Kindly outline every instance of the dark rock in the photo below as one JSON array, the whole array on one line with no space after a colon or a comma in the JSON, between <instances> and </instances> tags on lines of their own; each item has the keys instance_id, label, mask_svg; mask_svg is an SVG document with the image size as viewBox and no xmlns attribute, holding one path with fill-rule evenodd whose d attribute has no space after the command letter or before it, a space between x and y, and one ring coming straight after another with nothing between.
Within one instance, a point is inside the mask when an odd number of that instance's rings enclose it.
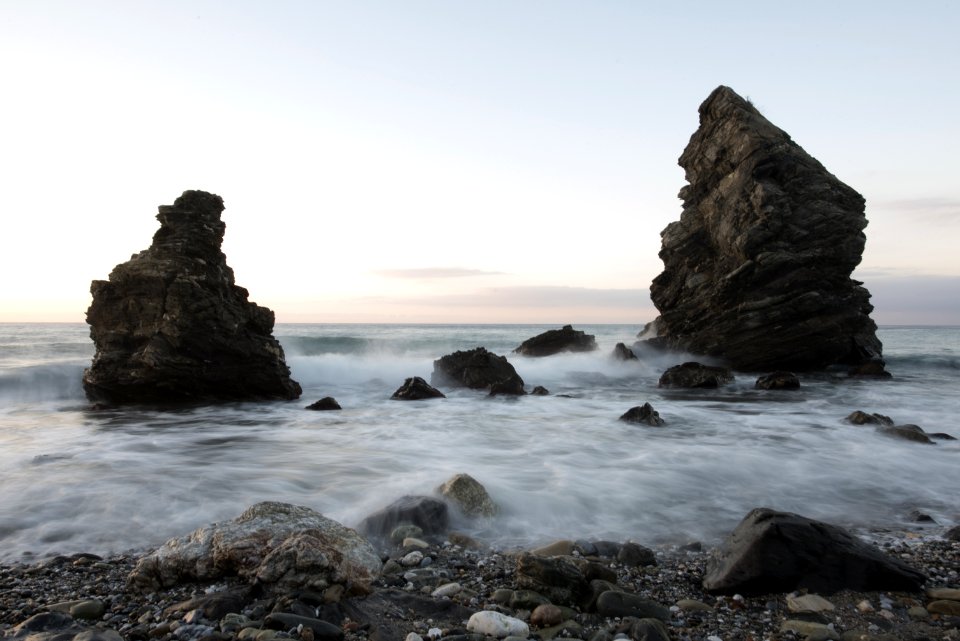
<instances>
[{"instance_id":1,"label":"dark rock","mask_svg":"<svg viewBox=\"0 0 960 641\"><path fill-rule=\"evenodd\" d=\"M589 594L582 602L583 610L590 612L596 612L596 605L599 598L603 593L610 591L619 591L616 581L613 582L599 579L596 579L589 582Z\"/></svg>"},{"instance_id":2,"label":"dark rock","mask_svg":"<svg viewBox=\"0 0 960 641\"><path fill-rule=\"evenodd\" d=\"M288 631L302 626L311 630L316 641L340 641L344 636L344 632L340 627L319 619L287 613L270 613L264 620L264 625L269 629Z\"/></svg>"},{"instance_id":3,"label":"dark rock","mask_svg":"<svg viewBox=\"0 0 960 641\"><path fill-rule=\"evenodd\" d=\"M35 641L71 641L75 639L79 641L123 641L121 636L116 630L91 628L77 623L69 614L58 612L46 612L32 616L14 627L6 633L4 638L11 639Z\"/></svg>"},{"instance_id":4,"label":"dark rock","mask_svg":"<svg viewBox=\"0 0 960 641\"><path fill-rule=\"evenodd\" d=\"M574 550L578 552L583 556L595 556L598 554L596 545L590 541L582 539L579 539L574 542Z\"/></svg>"},{"instance_id":5,"label":"dark rock","mask_svg":"<svg viewBox=\"0 0 960 641\"><path fill-rule=\"evenodd\" d=\"M365 598L350 599L342 603L343 613L352 620L369 629L368 638L372 641L403 641L410 630L410 620L432 620L432 626L453 630L462 629L462 622L470 618L474 612L448 599L438 599L397 589L382 589ZM448 641L456 636L452 634L442 637Z\"/></svg>"},{"instance_id":6,"label":"dark rock","mask_svg":"<svg viewBox=\"0 0 960 641\"><path fill-rule=\"evenodd\" d=\"M493 517L500 511L482 484L468 474L461 473L453 476L437 488L437 492L447 500L457 506L464 515L471 517Z\"/></svg>"},{"instance_id":7,"label":"dark rock","mask_svg":"<svg viewBox=\"0 0 960 641\"><path fill-rule=\"evenodd\" d=\"M960 542L960 525L950 528L944 535L944 539L951 541L956 541Z\"/></svg>"},{"instance_id":8,"label":"dark rock","mask_svg":"<svg viewBox=\"0 0 960 641\"><path fill-rule=\"evenodd\" d=\"M888 426L884 425L877 428L878 432L884 435L905 440L927 444L935 444L921 427L913 424Z\"/></svg>"},{"instance_id":9,"label":"dark rock","mask_svg":"<svg viewBox=\"0 0 960 641\"><path fill-rule=\"evenodd\" d=\"M518 377L503 380L492 383L489 388L489 396L505 395L520 396L525 394L523 381Z\"/></svg>"},{"instance_id":10,"label":"dark rock","mask_svg":"<svg viewBox=\"0 0 960 641\"><path fill-rule=\"evenodd\" d=\"M612 355L617 360L621 360L625 361L630 360L638 360L638 358L634 351L621 342L616 344Z\"/></svg>"},{"instance_id":11,"label":"dark rock","mask_svg":"<svg viewBox=\"0 0 960 641\"><path fill-rule=\"evenodd\" d=\"M607 564L580 558L573 557L573 562L578 566L586 581L591 582L595 580L600 580L616 584L618 577L616 571Z\"/></svg>"},{"instance_id":12,"label":"dark rock","mask_svg":"<svg viewBox=\"0 0 960 641\"><path fill-rule=\"evenodd\" d=\"M751 595L788 592L799 589L828 594L847 589L862 591L919 591L926 576L897 559L888 557L875 547L867 544L841 528L793 514L758 507L748 514L709 561L702 585L708 592Z\"/></svg>"},{"instance_id":13,"label":"dark rock","mask_svg":"<svg viewBox=\"0 0 960 641\"><path fill-rule=\"evenodd\" d=\"M643 618L639 619L632 617L627 617L616 631L625 633L634 641L672 641L667 627L660 619L654 618Z\"/></svg>"},{"instance_id":14,"label":"dark rock","mask_svg":"<svg viewBox=\"0 0 960 641\"><path fill-rule=\"evenodd\" d=\"M538 357L547 356L563 352L585 352L597 349L595 336L586 334L582 331L573 329L571 325L566 325L558 330L549 330L541 334L526 340L514 350L514 353Z\"/></svg>"},{"instance_id":15,"label":"dark rock","mask_svg":"<svg viewBox=\"0 0 960 641\"><path fill-rule=\"evenodd\" d=\"M644 405L631 408L621 416L619 420L634 423L642 423L657 427L662 426L666 423L660 416L658 412L648 403L644 403Z\"/></svg>"},{"instance_id":16,"label":"dark rock","mask_svg":"<svg viewBox=\"0 0 960 641\"><path fill-rule=\"evenodd\" d=\"M530 554L522 554L517 559L515 574L516 585L520 588L533 590L545 596L553 603L559 605L576 605L590 593L590 585L577 565L568 557L543 557Z\"/></svg>"},{"instance_id":17,"label":"dark rock","mask_svg":"<svg viewBox=\"0 0 960 641\"><path fill-rule=\"evenodd\" d=\"M440 500L425 496L404 496L384 508L365 518L358 527L359 531L369 536L386 537L398 526L402 524L411 524L420 528L425 535L443 534L449 528L449 517L447 504Z\"/></svg>"},{"instance_id":18,"label":"dark rock","mask_svg":"<svg viewBox=\"0 0 960 641\"><path fill-rule=\"evenodd\" d=\"M593 542L597 556L615 558L618 554L622 544L612 541L608 541L602 540Z\"/></svg>"},{"instance_id":19,"label":"dark rock","mask_svg":"<svg viewBox=\"0 0 960 641\"><path fill-rule=\"evenodd\" d=\"M535 386L530 394L536 396L545 396L550 394L546 388L542 386Z\"/></svg>"},{"instance_id":20,"label":"dark rock","mask_svg":"<svg viewBox=\"0 0 960 641\"><path fill-rule=\"evenodd\" d=\"M952 441L957 440L957 438L949 434L945 433L937 432L939 433L927 433L927 436L931 439L935 440L939 440Z\"/></svg>"},{"instance_id":21,"label":"dark rock","mask_svg":"<svg viewBox=\"0 0 960 641\"><path fill-rule=\"evenodd\" d=\"M909 513L909 517L910 521L914 523L931 524L936 524L935 519L929 515L925 513L915 509Z\"/></svg>"},{"instance_id":22,"label":"dark rock","mask_svg":"<svg viewBox=\"0 0 960 641\"><path fill-rule=\"evenodd\" d=\"M249 301L247 290L235 284L233 272L220 249L226 225L220 219L224 207L221 197L201 191L185 191L172 206L161 206L157 217L161 224L150 247L114 268L108 281L93 281L91 288L93 300L86 317L96 349L92 365L83 373L83 388L91 402L115 404L299 398L302 387L291 379L282 348L273 336L274 312Z\"/></svg>"},{"instance_id":23,"label":"dark rock","mask_svg":"<svg viewBox=\"0 0 960 641\"><path fill-rule=\"evenodd\" d=\"M847 416L844 420L855 425L864 425L869 424L876 425L893 426L894 422L890 417L880 414L875 413L869 414L863 411L857 410Z\"/></svg>"},{"instance_id":24,"label":"dark rock","mask_svg":"<svg viewBox=\"0 0 960 641\"><path fill-rule=\"evenodd\" d=\"M175 604L169 607L164 611L165 615L190 612L198 609L207 620L218 621L230 612L240 612L247 601L249 596L249 588L238 588L236 589L228 590L199 595L186 601Z\"/></svg>"},{"instance_id":25,"label":"dark rock","mask_svg":"<svg viewBox=\"0 0 960 641\"><path fill-rule=\"evenodd\" d=\"M633 542L627 542L621 548L617 556L617 560L621 563L629 567L648 566L653 566L657 565L655 553L650 549Z\"/></svg>"},{"instance_id":26,"label":"dark rock","mask_svg":"<svg viewBox=\"0 0 960 641\"><path fill-rule=\"evenodd\" d=\"M892 378L891 374L885 370L885 363L879 359L872 359L864 363L851 367L848 371L849 377L862 378Z\"/></svg>"},{"instance_id":27,"label":"dark rock","mask_svg":"<svg viewBox=\"0 0 960 641\"><path fill-rule=\"evenodd\" d=\"M437 389L429 384L422 377L412 377L406 379L401 387L397 389L391 397L394 400L419 400L433 398L445 398L445 395Z\"/></svg>"},{"instance_id":28,"label":"dark rock","mask_svg":"<svg viewBox=\"0 0 960 641\"><path fill-rule=\"evenodd\" d=\"M434 370L430 382L436 386L448 386L467 387L473 389L489 389L496 384L500 384L498 387L499 393L508 393L523 394L523 380L505 357L494 354L481 347L466 351L458 351L434 361ZM504 391L508 389L513 392Z\"/></svg>"},{"instance_id":29,"label":"dark rock","mask_svg":"<svg viewBox=\"0 0 960 641\"><path fill-rule=\"evenodd\" d=\"M325 397L305 407L305 409L318 411L341 410L341 407L333 397Z\"/></svg>"},{"instance_id":30,"label":"dark rock","mask_svg":"<svg viewBox=\"0 0 960 641\"><path fill-rule=\"evenodd\" d=\"M516 610L520 609L527 610L535 610L538 606L550 603L549 599L536 591L532 590L521 589L512 591L508 604L511 609Z\"/></svg>"},{"instance_id":31,"label":"dark rock","mask_svg":"<svg viewBox=\"0 0 960 641\"><path fill-rule=\"evenodd\" d=\"M670 368L660 377L658 387L697 388L716 388L733 381L734 377L728 368L709 366L694 362L688 362Z\"/></svg>"},{"instance_id":32,"label":"dark rock","mask_svg":"<svg viewBox=\"0 0 960 641\"><path fill-rule=\"evenodd\" d=\"M657 336L649 340L662 347L718 358L735 369L753 371L821 369L834 364L853 366L880 358L882 347L870 314L869 292L849 276L860 261L865 244L863 197L835 177L734 91L721 85L700 106L700 125L679 160L689 184L680 191L684 208L679 221L669 224L661 234L664 270L651 284L651 298L660 313L649 333Z\"/></svg>"},{"instance_id":33,"label":"dark rock","mask_svg":"<svg viewBox=\"0 0 960 641\"><path fill-rule=\"evenodd\" d=\"M800 388L800 382L798 377L790 372L778 371L770 374L764 375L758 378L755 384L755 389L774 390L792 390Z\"/></svg>"},{"instance_id":34,"label":"dark rock","mask_svg":"<svg viewBox=\"0 0 960 641\"><path fill-rule=\"evenodd\" d=\"M670 609L655 601L636 595L614 590L602 592L597 600L596 609L599 615L607 617L622 617L653 618L663 621L670 621Z\"/></svg>"}]
</instances>

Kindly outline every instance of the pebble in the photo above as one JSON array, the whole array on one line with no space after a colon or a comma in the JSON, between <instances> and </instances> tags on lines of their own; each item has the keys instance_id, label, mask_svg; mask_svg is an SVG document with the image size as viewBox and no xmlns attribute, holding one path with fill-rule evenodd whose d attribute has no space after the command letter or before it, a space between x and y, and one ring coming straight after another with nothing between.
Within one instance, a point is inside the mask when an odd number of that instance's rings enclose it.
<instances>
[{"instance_id":1,"label":"pebble","mask_svg":"<svg viewBox=\"0 0 960 641\"><path fill-rule=\"evenodd\" d=\"M403 538L402 547L406 548L413 547L423 549L429 548L431 546L427 542L421 539L413 537L408 537L404 539Z\"/></svg>"},{"instance_id":2,"label":"pebble","mask_svg":"<svg viewBox=\"0 0 960 641\"><path fill-rule=\"evenodd\" d=\"M787 605L789 610L794 613L815 613L827 611L834 611L835 607L832 603L816 594L808 594L800 596L788 595L786 598Z\"/></svg>"},{"instance_id":3,"label":"pebble","mask_svg":"<svg viewBox=\"0 0 960 641\"><path fill-rule=\"evenodd\" d=\"M501 613L492 611L481 611L472 615L467 624L467 630L473 632L500 639L510 636L517 636L525 638L529 636L529 626L519 619L505 615Z\"/></svg>"},{"instance_id":4,"label":"pebble","mask_svg":"<svg viewBox=\"0 0 960 641\"><path fill-rule=\"evenodd\" d=\"M422 552L415 550L407 554L400 559L400 565L406 567L412 567L419 566L425 557Z\"/></svg>"},{"instance_id":5,"label":"pebble","mask_svg":"<svg viewBox=\"0 0 960 641\"><path fill-rule=\"evenodd\" d=\"M406 636L405 641L424 641L422 637L418 634L415 632L411 632Z\"/></svg>"},{"instance_id":6,"label":"pebble","mask_svg":"<svg viewBox=\"0 0 960 641\"><path fill-rule=\"evenodd\" d=\"M455 582L442 585L431 592L431 596L435 598L451 597L462 591L462 586L458 583Z\"/></svg>"},{"instance_id":7,"label":"pebble","mask_svg":"<svg viewBox=\"0 0 960 641\"><path fill-rule=\"evenodd\" d=\"M948 600L937 600L929 603L926 608L929 613L936 614L945 615L949 616L960 617L960 601Z\"/></svg>"}]
</instances>

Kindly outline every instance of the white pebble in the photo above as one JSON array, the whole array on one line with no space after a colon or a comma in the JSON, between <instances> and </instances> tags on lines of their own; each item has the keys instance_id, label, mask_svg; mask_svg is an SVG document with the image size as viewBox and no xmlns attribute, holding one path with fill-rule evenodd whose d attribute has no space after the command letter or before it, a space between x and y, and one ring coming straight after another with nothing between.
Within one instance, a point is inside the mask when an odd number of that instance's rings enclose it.
<instances>
[{"instance_id":1,"label":"white pebble","mask_svg":"<svg viewBox=\"0 0 960 641\"><path fill-rule=\"evenodd\" d=\"M434 597L451 597L459 593L462 589L462 586L458 583L454 582L442 585L435 589L430 595Z\"/></svg>"},{"instance_id":2,"label":"white pebble","mask_svg":"<svg viewBox=\"0 0 960 641\"><path fill-rule=\"evenodd\" d=\"M411 632L406 636L405 641L424 641L422 637L418 634L415 632Z\"/></svg>"},{"instance_id":3,"label":"white pebble","mask_svg":"<svg viewBox=\"0 0 960 641\"><path fill-rule=\"evenodd\" d=\"M428 638L432 641L436 641L442 637L442 630L438 628L434 627L429 629L427 634Z\"/></svg>"},{"instance_id":4,"label":"white pebble","mask_svg":"<svg viewBox=\"0 0 960 641\"><path fill-rule=\"evenodd\" d=\"M525 638L529 636L529 628L526 623L518 619L493 611L481 611L472 615L467 624L467 630L473 632L501 639L510 636L519 636Z\"/></svg>"},{"instance_id":5,"label":"white pebble","mask_svg":"<svg viewBox=\"0 0 960 641\"><path fill-rule=\"evenodd\" d=\"M405 567L411 567L418 566L422 562L423 558L422 552L418 551L412 551L404 556L400 561L400 564Z\"/></svg>"}]
</instances>

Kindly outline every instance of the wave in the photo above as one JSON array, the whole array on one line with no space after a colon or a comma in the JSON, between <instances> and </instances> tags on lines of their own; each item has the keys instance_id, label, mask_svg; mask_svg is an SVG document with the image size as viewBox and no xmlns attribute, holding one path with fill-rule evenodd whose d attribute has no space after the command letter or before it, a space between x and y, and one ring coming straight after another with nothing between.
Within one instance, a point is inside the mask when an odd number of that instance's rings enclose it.
<instances>
[{"instance_id":1,"label":"wave","mask_svg":"<svg viewBox=\"0 0 960 641\"><path fill-rule=\"evenodd\" d=\"M53 363L13 368L0 372L0 400L17 402L49 400L83 399L82 374L86 364L82 363Z\"/></svg>"}]
</instances>

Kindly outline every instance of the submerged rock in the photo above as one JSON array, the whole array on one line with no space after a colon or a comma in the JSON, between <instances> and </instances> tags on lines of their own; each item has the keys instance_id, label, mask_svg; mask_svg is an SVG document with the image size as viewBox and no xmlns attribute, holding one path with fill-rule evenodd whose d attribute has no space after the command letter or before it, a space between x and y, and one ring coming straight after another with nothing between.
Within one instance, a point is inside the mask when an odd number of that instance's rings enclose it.
<instances>
[{"instance_id":1,"label":"submerged rock","mask_svg":"<svg viewBox=\"0 0 960 641\"><path fill-rule=\"evenodd\" d=\"M481 346L472 350L455 352L434 361L434 370L430 382L436 386L452 386L491 390L496 385L496 393L523 395L524 382L506 358L490 352Z\"/></svg>"},{"instance_id":2,"label":"submerged rock","mask_svg":"<svg viewBox=\"0 0 960 641\"><path fill-rule=\"evenodd\" d=\"M734 377L728 369L722 367L710 366L695 362L688 362L670 368L661 376L658 383L658 387L697 388L717 388L733 381Z\"/></svg>"},{"instance_id":3,"label":"submerged rock","mask_svg":"<svg viewBox=\"0 0 960 641\"><path fill-rule=\"evenodd\" d=\"M800 382L798 377L790 372L779 371L764 375L758 378L755 384L755 389L774 390L794 390L800 388Z\"/></svg>"},{"instance_id":4,"label":"submerged rock","mask_svg":"<svg viewBox=\"0 0 960 641\"><path fill-rule=\"evenodd\" d=\"M876 413L868 413L858 410L853 412L845 418L845 421L855 425L864 425L869 424L890 426L894 425L894 421L888 416Z\"/></svg>"},{"instance_id":5,"label":"submerged rock","mask_svg":"<svg viewBox=\"0 0 960 641\"><path fill-rule=\"evenodd\" d=\"M273 336L274 312L249 301L247 290L235 284L233 272L220 249L226 225L220 220L224 206L221 197L201 191L185 191L172 206L159 206L160 229L155 233L151 246L113 269L108 281L96 280L90 285L93 299L86 316L96 351L92 364L83 374L83 386L89 400L110 404L265 399L295 399L301 395L301 386L291 379L282 348Z\"/></svg>"},{"instance_id":6,"label":"submerged rock","mask_svg":"<svg viewBox=\"0 0 960 641\"><path fill-rule=\"evenodd\" d=\"M429 384L422 377L412 377L406 379L401 387L397 389L391 397L394 400L418 400L434 398L445 398L444 394Z\"/></svg>"},{"instance_id":7,"label":"submerged rock","mask_svg":"<svg viewBox=\"0 0 960 641\"><path fill-rule=\"evenodd\" d=\"M336 400L332 397L325 397L307 406L305 409L316 411L320 411L341 410L342 408Z\"/></svg>"},{"instance_id":8,"label":"submerged rock","mask_svg":"<svg viewBox=\"0 0 960 641\"><path fill-rule=\"evenodd\" d=\"M424 496L413 496L409 495L400 498L384 508L370 515L363 520L357 528L366 535L384 538L388 536L400 525L413 525L418 527L423 534L432 535L445 533L449 526L449 516L447 504L435 498Z\"/></svg>"},{"instance_id":9,"label":"submerged rock","mask_svg":"<svg viewBox=\"0 0 960 641\"><path fill-rule=\"evenodd\" d=\"M237 575L249 582L280 591L305 590L322 590L334 585L343 585L350 593L361 594L367 592L381 570L380 560L371 545L355 531L306 507L274 502L263 502L250 507L235 520L211 524L185 536L169 540L155 552L140 559L129 578L130 586L146 592L191 581L206 582Z\"/></svg>"},{"instance_id":10,"label":"submerged rock","mask_svg":"<svg viewBox=\"0 0 960 641\"><path fill-rule=\"evenodd\" d=\"M664 269L651 284L651 297L660 313L649 333L657 346L718 358L737 370L811 370L838 364L853 366L880 359L882 347L870 314L869 292L849 276L860 261L865 243L863 197L835 177L734 91L721 85L700 106L700 125L679 160L689 184L680 191L684 209L679 220L668 225L661 234Z\"/></svg>"},{"instance_id":11,"label":"submerged rock","mask_svg":"<svg viewBox=\"0 0 960 641\"><path fill-rule=\"evenodd\" d=\"M899 439L928 444L935 444L928 434L919 426L912 424L905 424L903 425L895 425L891 426L883 425L877 428L878 432L884 435Z\"/></svg>"},{"instance_id":12,"label":"submerged rock","mask_svg":"<svg viewBox=\"0 0 960 641\"><path fill-rule=\"evenodd\" d=\"M648 403L644 403L642 406L638 406L631 408L619 418L619 420L634 423L642 423L657 427L662 426L666 423L660 416L658 412Z\"/></svg>"},{"instance_id":13,"label":"submerged rock","mask_svg":"<svg viewBox=\"0 0 960 641\"><path fill-rule=\"evenodd\" d=\"M539 357L552 355L563 352L581 352L597 350L596 337L579 330L574 330L571 325L566 325L558 330L550 330L522 342L520 346L513 350L516 353L531 356Z\"/></svg>"},{"instance_id":14,"label":"submerged rock","mask_svg":"<svg viewBox=\"0 0 960 641\"><path fill-rule=\"evenodd\" d=\"M709 562L703 580L704 589L711 592L751 595L789 592L800 589L830 594L845 589L861 591L919 591L926 578L921 572L894 558L886 556L879 549L864 542L838 527L791 513L779 512L765 508L751 510Z\"/></svg>"},{"instance_id":15,"label":"submerged rock","mask_svg":"<svg viewBox=\"0 0 960 641\"><path fill-rule=\"evenodd\" d=\"M612 355L617 360L621 360L625 361L632 360L638 360L636 353L622 342L616 344Z\"/></svg>"}]
</instances>

